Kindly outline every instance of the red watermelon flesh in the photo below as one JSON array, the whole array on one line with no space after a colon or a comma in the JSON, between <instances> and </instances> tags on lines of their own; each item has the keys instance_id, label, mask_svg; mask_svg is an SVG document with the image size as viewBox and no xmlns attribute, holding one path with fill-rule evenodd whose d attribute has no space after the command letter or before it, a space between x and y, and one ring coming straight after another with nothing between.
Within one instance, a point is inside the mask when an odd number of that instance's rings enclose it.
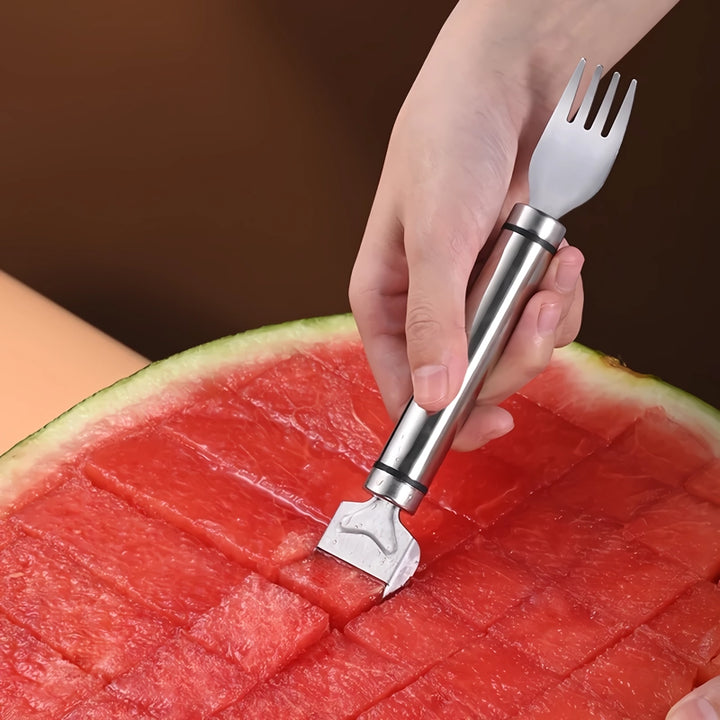
<instances>
[{"instance_id":1,"label":"red watermelon flesh","mask_svg":"<svg viewBox=\"0 0 720 720\"><path fill-rule=\"evenodd\" d=\"M105 678L113 677L131 666L136 658L154 650L172 632L172 625L161 616L113 590L51 545L29 537L21 537L0 553L0 609L14 622L30 631L54 649L86 671Z\"/></svg>"},{"instance_id":2,"label":"red watermelon flesh","mask_svg":"<svg viewBox=\"0 0 720 720\"><path fill-rule=\"evenodd\" d=\"M402 666L358 644L335 630L270 680L257 686L245 699L222 715L223 718L323 718L352 717L406 684L411 676Z\"/></svg>"},{"instance_id":3,"label":"red watermelon flesh","mask_svg":"<svg viewBox=\"0 0 720 720\"><path fill-rule=\"evenodd\" d=\"M374 578L341 562L332 556L321 553L314 553L308 557L279 569L279 581L282 585L306 598L319 607L326 611L335 627L342 627L351 619L359 615L379 600L383 591L383 585Z\"/></svg>"},{"instance_id":4,"label":"red watermelon flesh","mask_svg":"<svg viewBox=\"0 0 720 720\"><path fill-rule=\"evenodd\" d=\"M522 706L548 688L560 681L558 676L537 666L522 653L486 635L429 670L417 683L428 689L442 688L441 692L467 709L465 715L470 717L477 711L481 717L502 719L512 717L518 706ZM443 710L441 717L458 717Z\"/></svg>"},{"instance_id":5,"label":"red watermelon flesh","mask_svg":"<svg viewBox=\"0 0 720 720\"><path fill-rule=\"evenodd\" d=\"M446 556L417 579L417 586L439 603L448 615L459 617L463 622L479 631L484 631L511 608L533 593L537 584L531 573L509 558L499 546L479 535L469 543ZM483 588L480 593L474 591L479 587Z\"/></svg>"},{"instance_id":6,"label":"red watermelon flesh","mask_svg":"<svg viewBox=\"0 0 720 720\"><path fill-rule=\"evenodd\" d=\"M673 651L678 655L700 665L710 662L720 651L720 589L716 584L705 581L701 581L690 588L670 605L647 623L647 627L670 644Z\"/></svg>"},{"instance_id":7,"label":"red watermelon flesh","mask_svg":"<svg viewBox=\"0 0 720 720\"><path fill-rule=\"evenodd\" d=\"M510 646L517 648L542 667L561 676L566 675L615 641L622 633L620 622L615 625L601 622L594 617L593 609L575 599L555 585L549 585L520 604L512 608L491 627L490 634Z\"/></svg>"},{"instance_id":8,"label":"red watermelon flesh","mask_svg":"<svg viewBox=\"0 0 720 720\"><path fill-rule=\"evenodd\" d=\"M531 704L523 709L520 714L515 716L515 720L579 720L579 718L591 718L595 720L626 720L626 716L622 715L601 700L587 693L586 689L580 686L573 678L565 680L534 700Z\"/></svg>"},{"instance_id":9,"label":"red watermelon flesh","mask_svg":"<svg viewBox=\"0 0 720 720\"><path fill-rule=\"evenodd\" d=\"M120 717L129 720L156 720L148 712L135 704L121 699L104 689L85 701L82 701L74 705L69 713L63 716L63 720L115 720Z\"/></svg>"},{"instance_id":10,"label":"red watermelon flesh","mask_svg":"<svg viewBox=\"0 0 720 720\"><path fill-rule=\"evenodd\" d=\"M702 667L699 669L696 681L697 685L703 684L708 681L719 676L720 676L720 655L717 655Z\"/></svg>"},{"instance_id":11,"label":"red watermelon flesh","mask_svg":"<svg viewBox=\"0 0 720 720\"><path fill-rule=\"evenodd\" d=\"M468 625L459 614L454 612L430 594L425 586L417 584L406 590L403 594L389 599L356 618L345 626L344 634L352 640L369 648L379 654L384 655L406 668L410 675L419 674L426 670L439 660L450 656L475 639L479 633L473 627Z\"/></svg>"},{"instance_id":12,"label":"red watermelon flesh","mask_svg":"<svg viewBox=\"0 0 720 720\"><path fill-rule=\"evenodd\" d=\"M180 720L208 716L245 695L255 683L255 679L236 664L213 652L207 650L181 631L152 654L142 660L126 673L115 678L107 688L111 694L146 709L152 716Z\"/></svg>"},{"instance_id":13,"label":"red watermelon flesh","mask_svg":"<svg viewBox=\"0 0 720 720\"><path fill-rule=\"evenodd\" d=\"M256 681L267 679L301 651L317 642L328 631L328 617L324 612L300 596L255 574L251 574L216 606L208 611L194 623L189 632L190 637L216 653L234 662Z\"/></svg>"},{"instance_id":14,"label":"red watermelon flesh","mask_svg":"<svg viewBox=\"0 0 720 720\"><path fill-rule=\"evenodd\" d=\"M118 494L143 509L197 536L203 541L216 546L233 560L271 576L275 575L278 567L310 554L322 533L322 526L317 522L296 512L284 502L259 487L216 465L174 436L147 428L143 432L104 446L91 454L87 469L88 476L97 485ZM202 483L203 493L198 493L198 483Z\"/></svg>"},{"instance_id":15,"label":"red watermelon flesh","mask_svg":"<svg viewBox=\"0 0 720 720\"><path fill-rule=\"evenodd\" d=\"M714 460L703 468L693 474L685 481L684 486L687 492L714 503L716 505L720 505L720 461Z\"/></svg>"},{"instance_id":16,"label":"red watermelon flesh","mask_svg":"<svg viewBox=\"0 0 720 720\"><path fill-rule=\"evenodd\" d=\"M638 512L635 518L626 527L625 536L639 541L652 548L665 557L673 558L703 577L716 577L720 572L720 507L707 502L683 492L677 491Z\"/></svg>"},{"instance_id":17,"label":"red watermelon flesh","mask_svg":"<svg viewBox=\"0 0 720 720\"><path fill-rule=\"evenodd\" d=\"M226 594L247 575L247 571L230 561L219 552L203 545L199 541L166 522L142 514L116 496L94 487L79 475L21 510L16 516L25 531L62 547L74 560L120 592L148 605L177 623L187 625L194 618L221 601ZM115 552L115 548L122 548L122 553Z\"/></svg>"},{"instance_id":18,"label":"red watermelon flesh","mask_svg":"<svg viewBox=\"0 0 720 720\"><path fill-rule=\"evenodd\" d=\"M2 717L29 717L34 713L57 717L78 699L96 693L103 684L98 678L83 671L75 664L70 662L22 627L16 625L0 614L0 695L3 699Z\"/></svg>"},{"instance_id":19,"label":"red watermelon flesh","mask_svg":"<svg viewBox=\"0 0 720 720\"><path fill-rule=\"evenodd\" d=\"M381 584L312 548L341 499L365 499L361 483L390 428L350 320L328 319L220 341L157 365L89 400L0 459L0 677L0 707L8 717L79 718L420 718L659 718L696 680L714 674L720 646L719 568L720 421L715 412L660 383L614 368L580 347L560 352L548 371L505 404L517 418L514 432L472 454L450 454L423 506L407 523L422 544L422 567L406 588L381 602Z\"/></svg>"},{"instance_id":20,"label":"red watermelon flesh","mask_svg":"<svg viewBox=\"0 0 720 720\"><path fill-rule=\"evenodd\" d=\"M662 718L673 703L692 689L697 667L683 658L679 657L657 639L646 633L635 632L604 652L590 665L577 671L574 676L587 694L600 698L623 717L644 718Z\"/></svg>"}]
</instances>

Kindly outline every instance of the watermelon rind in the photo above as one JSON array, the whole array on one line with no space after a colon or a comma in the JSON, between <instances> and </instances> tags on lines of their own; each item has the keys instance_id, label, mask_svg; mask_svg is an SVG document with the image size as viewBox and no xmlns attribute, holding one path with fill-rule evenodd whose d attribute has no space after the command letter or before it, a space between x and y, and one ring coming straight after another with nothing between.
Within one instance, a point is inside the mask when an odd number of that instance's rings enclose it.
<instances>
[{"instance_id":1,"label":"watermelon rind","mask_svg":"<svg viewBox=\"0 0 720 720\"><path fill-rule=\"evenodd\" d=\"M653 375L636 373L616 359L578 343L572 343L568 346L554 350L552 362L566 369L569 384L568 392L586 396L588 405L603 400L606 404L614 402L619 405L630 402L637 403L639 408L662 407L671 419L687 428L704 439L716 456L720 456L720 411L691 394L672 385Z\"/></svg>"},{"instance_id":2,"label":"watermelon rind","mask_svg":"<svg viewBox=\"0 0 720 720\"><path fill-rule=\"evenodd\" d=\"M163 415L181 404L204 382L230 368L270 360L281 360L295 353L330 343L358 343L359 337L352 315L337 315L268 326L212 341L150 364L146 367L87 398L0 456L0 517L11 511L17 499L32 488L38 479L74 456L84 447L88 447L121 430ZM602 354L575 343L555 351L552 362L563 368L568 382L568 393L583 393L585 405L597 402L622 404L630 401L640 407L662 407L671 418L705 439L716 456L720 456L720 412L697 398L654 377L635 373Z\"/></svg>"}]
</instances>

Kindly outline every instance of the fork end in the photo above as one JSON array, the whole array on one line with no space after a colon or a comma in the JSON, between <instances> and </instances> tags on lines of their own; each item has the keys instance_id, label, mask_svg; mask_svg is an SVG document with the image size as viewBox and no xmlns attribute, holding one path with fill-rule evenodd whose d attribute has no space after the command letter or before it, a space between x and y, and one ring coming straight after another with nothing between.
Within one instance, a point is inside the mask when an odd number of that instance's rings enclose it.
<instances>
[{"instance_id":1,"label":"fork end","mask_svg":"<svg viewBox=\"0 0 720 720\"><path fill-rule=\"evenodd\" d=\"M563 92L557 104L553 113L552 117L561 116L563 120L568 120L573 103L583 74L587 60L583 56L578 63Z\"/></svg>"}]
</instances>

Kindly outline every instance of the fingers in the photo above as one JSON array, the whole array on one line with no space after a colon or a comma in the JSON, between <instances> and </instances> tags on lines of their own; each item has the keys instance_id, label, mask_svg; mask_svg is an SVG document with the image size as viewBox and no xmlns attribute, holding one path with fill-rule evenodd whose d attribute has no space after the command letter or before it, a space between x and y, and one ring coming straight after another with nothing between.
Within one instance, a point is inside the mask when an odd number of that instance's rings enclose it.
<instances>
[{"instance_id":1,"label":"fingers","mask_svg":"<svg viewBox=\"0 0 720 720\"><path fill-rule=\"evenodd\" d=\"M538 291L528 303L498 363L486 380L470 415L454 440L453 449L465 451L472 450L509 431L513 427L505 415L495 412L497 404L516 391L545 369L550 360L554 348L571 342L576 336L580 326L583 297L580 273L584 259L579 250L564 243L554 258Z\"/></svg>"},{"instance_id":2,"label":"fingers","mask_svg":"<svg viewBox=\"0 0 720 720\"><path fill-rule=\"evenodd\" d=\"M549 362L554 348L567 344L574 340L579 330L582 313L583 295L580 273L584 260L582 254L578 249L565 244L556 254L537 292L529 301L498 363L488 377L478 398L478 404L496 404L518 390L543 370Z\"/></svg>"},{"instance_id":3,"label":"fingers","mask_svg":"<svg viewBox=\"0 0 720 720\"><path fill-rule=\"evenodd\" d=\"M447 244L438 242L438 234L431 228L419 230L411 228L406 231L405 244L409 267L412 268L408 288L405 336L415 402L428 411L437 411L445 407L459 390L467 365L467 341L465 327L465 290L480 241L473 242L472 233L459 232L455 241L446 239ZM453 228L454 224L447 223L444 228Z\"/></svg>"},{"instance_id":4,"label":"fingers","mask_svg":"<svg viewBox=\"0 0 720 720\"><path fill-rule=\"evenodd\" d=\"M402 228L391 206L384 202L380 191L374 203L352 273L349 289L350 305L359 330L367 358L390 416L396 419L412 393L410 373L408 368L405 341L405 326L408 273L404 253Z\"/></svg>"},{"instance_id":5,"label":"fingers","mask_svg":"<svg viewBox=\"0 0 720 720\"><path fill-rule=\"evenodd\" d=\"M720 677L716 677L695 689L678 702L668 713L667 720L720 720Z\"/></svg>"},{"instance_id":6,"label":"fingers","mask_svg":"<svg viewBox=\"0 0 720 720\"><path fill-rule=\"evenodd\" d=\"M504 409L495 405L478 405L472 411L454 439L452 446L454 450L465 452L474 450L484 445L491 440L502 436L511 431L514 426L512 415Z\"/></svg>"}]
</instances>

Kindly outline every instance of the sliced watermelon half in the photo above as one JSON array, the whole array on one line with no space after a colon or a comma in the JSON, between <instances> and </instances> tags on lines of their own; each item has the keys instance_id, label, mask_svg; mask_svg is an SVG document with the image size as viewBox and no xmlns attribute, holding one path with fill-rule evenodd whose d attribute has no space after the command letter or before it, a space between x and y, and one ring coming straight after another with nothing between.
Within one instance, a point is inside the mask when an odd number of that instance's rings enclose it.
<instances>
[{"instance_id":1,"label":"sliced watermelon half","mask_svg":"<svg viewBox=\"0 0 720 720\"><path fill-rule=\"evenodd\" d=\"M265 328L204 345L153 365L91 397L0 457L0 704L28 717L200 718L575 717L583 710L609 717L658 718L698 680L715 674L720 654L720 413L687 394L576 344L556 352L548 370L504 403L515 417L515 430L474 453L449 455L417 515L405 519L423 550L420 570L406 588L381 603L379 583L313 549L339 501L365 499L364 478L391 429L351 318L342 316Z\"/></svg>"}]
</instances>

